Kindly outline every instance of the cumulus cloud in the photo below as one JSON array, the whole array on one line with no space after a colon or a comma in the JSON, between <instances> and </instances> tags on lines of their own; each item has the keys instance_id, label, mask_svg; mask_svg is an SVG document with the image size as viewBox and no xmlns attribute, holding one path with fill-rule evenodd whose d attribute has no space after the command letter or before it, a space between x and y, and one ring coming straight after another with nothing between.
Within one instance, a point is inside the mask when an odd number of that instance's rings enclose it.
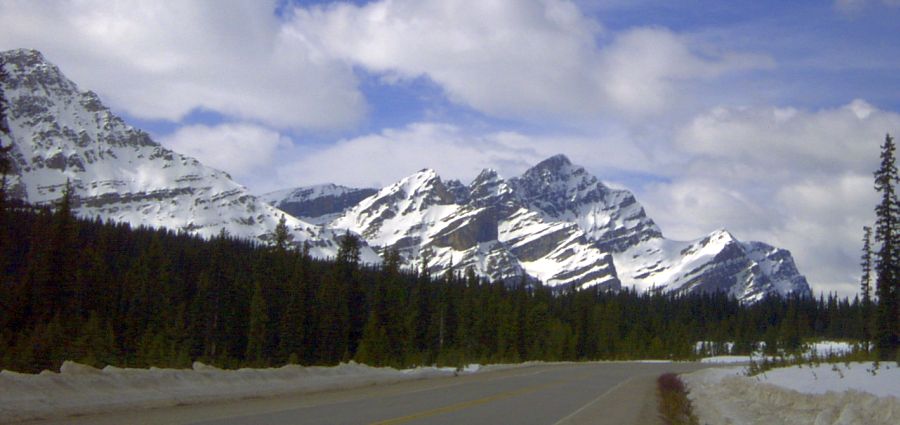
<instances>
[{"instance_id":1,"label":"cumulus cloud","mask_svg":"<svg viewBox=\"0 0 900 425\"><path fill-rule=\"evenodd\" d=\"M754 178L773 178L788 179L804 173L835 173L850 170L859 172L872 169L873 161L877 160L878 144L886 132L900 127L900 117L897 113L880 110L862 100L856 100L842 107L809 112L791 108L718 108L697 117L677 134L677 144L690 154L727 160L751 165L756 171L741 175ZM696 172L710 170L720 173L715 167L704 167Z\"/></svg>"},{"instance_id":2,"label":"cumulus cloud","mask_svg":"<svg viewBox=\"0 0 900 425\"><path fill-rule=\"evenodd\" d=\"M0 25L5 29L0 48L31 47L41 50L83 86L99 92L112 106L140 118L178 121L193 110L202 109L283 129L349 128L366 114L366 106L353 67L380 75L385 83L424 77L436 83L450 100L494 117L593 122L604 116L643 117L668 110L691 97L683 85L688 82L705 81L733 71L772 66L769 58L724 51L705 50L688 38L663 28L634 28L618 33L606 32L599 21L583 14L575 4L566 0L472 2L460 0L385 0L356 5L342 2L313 6L284 5L283 17L275 14L278 1L203 0L174 2L75 0L24 1L13 0L0 3Z\"/></svg>"},{"instance_id":3,"label":"cumulus cloud","mask_svg":"<svg viewBox=\"0 0 900 425\"><path fill-rule=\"evenodd\" d=\"M223 124L218 126L195 125L182 127L172 134L163 137L160 141L163 145L177 152L196 158L204 164L230 173L236 180L245 184L256 181L263 175L279 153L289 151L292 145L289 139L272 130L249 124Z\"/></svg>"},{"instance_id":4,"label":"cumulus cloud","mask_svg":"<svg viewBox=\"0 0 900 425\"><path fill-rule=\"evenodd\" d=\"M811 111L792 108L717 108L695 118L677 133L675 146L691 158L671 182L649 185L638 194L667 235L682 239L693 239L717 226L726 226L740 238L762 240L791 250L803 271L817 290L829 291L839 289L851 293L856 278L862 226L872 222L877 195L873 188L872 173L878 166L879 147L887 132L894 134L900 129L900 114L880 109L861 100L856 100L842 107Z\"/></svg>"},{"instance_id":5,"label":"cumulus cloud","mask_svg":"<svg viewBox=\"0 0 900 425\"><path fill-rule=\"evenodd\" d=\"M582 165L611 174L618 172L648 172L653 166L642 151L625 141L622 135L611 134L603 137L535 136L510 131L480 132L445 123L420 122L398 129L388 129L379 133L342 140L335 144L306 152L297 159L284 164L279 168L279 180L294 185L303 185L331 182L354 186L374 187L389 184L424 167L435 169L443 178L470 182L483 168L493 168L505 177L513 177L542 160L559 153L568 155Z\"/></svg>"},{"instance_id":6,"label":"cumulus cloud","mask_svg":"<svg viewBox=\"0 0 900 425\"><path fill-rule=\"evenodd\" d=\"M319 49L393 79L427 77L442 87L450 99L488 114L506 117L539 117L597 119L598 114L645 115L659 112L678 101L680 81L713 78L725 72L771 66L769 58L721 52L695 52L689 40L663 28L637 28L618 34L607 34L598 22L582 14L574 4L565 0L472 2L456 0L396 0L373 2L360 6L342 3L294 10L289 31L314 44Z\"/></svg>"},{"instance_id":7,"label":"cumulus cloud","mask_svg":"<svg viewBox=\"0 0 900 425\"><path fill-rule=\"evenodd\" d=\"M137 117L177 121L196 108L211 110L236 118L255 121L280 128L329 128L346 126L358 121L365 112L365 101L358 91L352 71L346 64L330 59L282 28L281 22L275 14L276 1L201 0L168 2L80 0L58 0L42 1L13 0L0 3L0 26L3 32L0 48L37 48L82 86L96 91L114 107Z\"/></svg>"}]
</instances>

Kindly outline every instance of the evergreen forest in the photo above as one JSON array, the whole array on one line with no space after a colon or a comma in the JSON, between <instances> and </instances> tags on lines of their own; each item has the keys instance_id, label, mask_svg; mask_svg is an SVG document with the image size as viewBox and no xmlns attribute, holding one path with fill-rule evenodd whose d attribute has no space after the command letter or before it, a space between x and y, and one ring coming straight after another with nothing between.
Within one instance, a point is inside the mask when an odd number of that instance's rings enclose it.
<instances>
[{"instance_id":1,"label":"evergreen forest","mask_svg":"<svg viewBox=\"0 0 900 425\"><path fill-rule=\"evenodd\" d=\"M726 342L735 342L732 353L749 353L763 340L768 350L795 351L809 338L864 340L870 327L863 301L834 296L769 298L747 306L722 293L671 294L552 289L530 281L488 282L464 270L433 277L424 263L416 271L403 268L397 252L387 252L382 265L360 264L358 239L348 234L343 237L337 257L326 260L311 258L308 247L291 245L282 222L276 231L274 247L222 235L209 240L170 231L74 218L68 192L54 208L6 203L0 212L0 369L30 372L58 368L65 359L96 366L156 367L188 367L197 360L223 368L279 366L284 364L329 365L351 360L377 366L448 365L535 360L651 359L687 359L696 356L695 341L704 341L703 354L724 354Z\"/></svg>"}]
</instances>

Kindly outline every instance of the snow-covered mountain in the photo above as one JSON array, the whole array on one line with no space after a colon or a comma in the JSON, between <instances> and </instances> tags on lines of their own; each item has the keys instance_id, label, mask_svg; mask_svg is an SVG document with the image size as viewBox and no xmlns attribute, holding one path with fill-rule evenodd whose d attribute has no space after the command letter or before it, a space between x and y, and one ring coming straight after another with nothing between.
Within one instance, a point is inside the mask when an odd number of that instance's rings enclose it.
<instances>
[{"instance_id":1,"label":"snow-covered mountain","mask_svg":"<svg viewBox=\"0 0 900 425\"><path fill-rule=\"evenodd\" d=\"M410 264L428 256L431 272L440 273L452 266L462 270L472 267L478 274L495 279L519 279L530 276L550 285L619 287L611 256L593 245L574 223L546 220L541 214L527 209L515 194L514 189L491 170L485 170L467 187L454 190L464 195L461 202L433 170L425 169L379 191L348 210L327 225L334 229L346 229L361 235L372 247L383 250L395 247Z\"/></svg>"},{"instance_id":2,"label":"snow-covered mountain","mask_svg":"<svg viewBox=\"0 0 900 425\"><path fill-rule=\"evenodd\" d=\"M639 290L685 291L726 291L743 300L756 301L767 294L810 293L807 282L797 269L789 252L758 242L740 242L725 230L717 230L702 238L686 242L665 239L660 230L629 191L609 188L581 167L573 164L565 156L557 155L534 166L521 176L505 180L492 170L483 170L468 186L456 181L445 182L431 169L422 170L382 189L352 206L342 205L329 210L321 218L309 217L337 230L349 230L360 235L376 250L398 249L409 265L421 264L423 257L429 257L431 273L442 273L452 266L461 271L470 267L483 276L510 280L528 276L558 287L584 287L598 285L607 288L633 287ZM300 188L305 203L314 201L318 188ZM285 202L276 192L266 198L275 205ZM341 188L339 193L356 193L353 189ZM321 196L332 197L333 190L325 190Z\"/></svg>"},{"instance_id":3,"label":"snow-covered mountain","mask_svg":"<svg viewBox=\"0 0 900 425\"><path fill-rule=\"evenodd\" d=\"M0 53L8 77L2 81L2 89L9 103L8 119L12 137L2 136L3 146L13 144L12 157L11 195L33 203L48 203L59 198L67 181L71 182L77 214L86 217L101 217L131 224L168 228L208 237L219 234L223 230L232 236L268 240L283 212L252 195L226 173L204 166L196 160L164 148L143 132L128 125L103 105L95 93L81 90L35 50L19 49ZM335 255L336 248L334 232L287 215L287 223L296 242L309 241L315 254L321 256Z\"/></svg>"},{"instance_id":4,"label":"snow-covered mountain","mask_svg":"<svg viewBox=\"0 0 900 425\"><path fill-rule=\"evenodd\" d=\"M359 234L369 245L363 249L363 261L377 261L376 253L397 248L409 266L417 266L427 259L433 274L470 268L480 275L509 282L533 278L558 288L598 287L615 289L625 286L642 290L687 291L724 290L751 302L769 293L810 293L805 278L799 273L789 252L758 242L741 242L722 229L692 242L668 241L630 192L610 188L562 155L551 157L517 177L506 180L492 170L484 170L468 185L455 180L444 181L432 170L424 169L380 190L323 185L271 193L258 198L221 171L204 166L196 160L161 147L145 133L130 126L109 111L92 92L83 92L35 50L17 50L0 53L7 76L0 86L9 102L8 118L11 134L1 139L3 146L12 144L11 195L37 204L58 200L68 179L72 184L77 214L154 227L163 227L208 237L225 231L233 236L268 241L284 209L292 214L286 218L295 242L309 241L316 257L334 256L337 237L347 230Z\"/></svg>"}]
</instances>

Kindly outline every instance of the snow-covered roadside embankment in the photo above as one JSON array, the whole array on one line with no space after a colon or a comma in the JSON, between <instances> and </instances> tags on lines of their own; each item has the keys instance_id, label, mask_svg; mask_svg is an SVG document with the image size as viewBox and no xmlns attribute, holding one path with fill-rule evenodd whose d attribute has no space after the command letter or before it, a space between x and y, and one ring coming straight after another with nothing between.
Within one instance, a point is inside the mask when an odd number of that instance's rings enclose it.
<instances>
[{"instance_id":1,"label":"snow-covered roadside embankment","mask_svg":"<svg viewBox=\"0 0 900 425\"><path fill-rule=\"evenodd\" d=\"M706 369L681 376L688 385L695 413L699 416L701 424L741 425L758 424L805 424L824 425L841 424L892 425L900 423L900 370L895 363L883 363L873 376L871 363L821 364L812 368L806 365L774 369L753 377L744 376L744 367Z\"/></svg>"},{"instance_id":2,"label":"snow-covered roadside embankment","mask_svg":"<svg viewBox=\"0 0 900 425\"><path fill-rule=\"evenodd\" d=\"M423 367L405 370L369 367L351 362L333 367L307 367L291 365L278 368L223 370L196 362L192 369L131 369L108 367L101 370L71 362L65 362L58 373L46 371L36 375L4 371L0 372L0 423L32 419L96 413L114 410L157 407L212 401L340 389L454 375L456 371L452 368ZM490 366L482 368L474 364L461 372L468 373L489 369L493 370L504 366Z\"/></svg>"}]
</instances>

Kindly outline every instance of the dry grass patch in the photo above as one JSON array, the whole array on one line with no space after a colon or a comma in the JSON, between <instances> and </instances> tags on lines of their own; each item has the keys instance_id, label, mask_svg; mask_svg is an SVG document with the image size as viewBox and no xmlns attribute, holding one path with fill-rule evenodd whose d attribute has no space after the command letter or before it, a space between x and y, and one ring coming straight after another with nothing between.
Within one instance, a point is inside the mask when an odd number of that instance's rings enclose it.
<instances>
[{"instance_id":1,"label":"dry grass patch","mask_svg":"<svg viewBox=\"0 0 900 425\"><path fill-rule=\"evenodd\" d=\"M697 417L693 412L691 403L687 396L688 392L684 383L677 374L671 373L666 373L657 378L658 406L660 416L666 425L699 425L699 421Z\"/></svg>"}]
</instances>

